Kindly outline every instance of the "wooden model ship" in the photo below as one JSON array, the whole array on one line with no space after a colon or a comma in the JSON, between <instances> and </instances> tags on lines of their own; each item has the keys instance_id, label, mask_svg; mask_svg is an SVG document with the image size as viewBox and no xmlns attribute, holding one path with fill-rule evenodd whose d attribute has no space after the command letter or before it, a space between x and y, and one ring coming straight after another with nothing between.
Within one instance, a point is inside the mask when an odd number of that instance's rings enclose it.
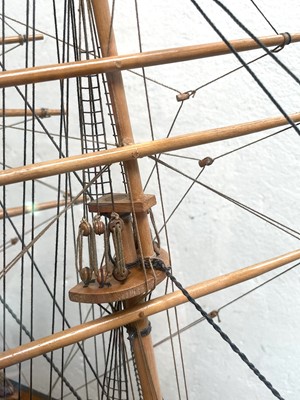
<instances>
[{"instance_id":1,"label":"wooden model ship","mask_svg":"<svg viewBox=\"0 0 300 400\"><path fill-rule=\"evenodd\" d=\"M288 32L281 33L252 1L244 5L245 24L233 8L215 0L205 7L199 2L159 2L91 0L62 2L2 4L2 48L0 82L2 93L1 153L3 170L0 174L2 237L1 305L2 339L0 396L6 398L146 399L288 398L297 399L297 372L293 366L298 352L295 337L299 323L298 315L283 329L276 319L278 311L289 322L299 306L297 264L300 258L297 201L299 145L299 66L294 57L299 51L300 34L290 30L300 8L297 4L285 11L290 14ZM169 22L180 9L182 21L171 32ZM250 342L257 344L257 353L245 355ZM280 267L286 268L265 277L252 279ZM250 281L225 291L218 291L245 281ZM196 303L194 299L216 293Z\"/></svg>"}]
</instances>

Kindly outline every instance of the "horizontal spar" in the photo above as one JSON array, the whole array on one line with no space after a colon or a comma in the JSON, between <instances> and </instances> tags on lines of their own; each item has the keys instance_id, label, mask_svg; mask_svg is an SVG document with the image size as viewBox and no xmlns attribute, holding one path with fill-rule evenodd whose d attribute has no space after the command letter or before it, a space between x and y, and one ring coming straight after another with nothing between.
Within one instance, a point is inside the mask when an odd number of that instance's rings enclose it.
<instances>
[{"instance_id":1,"label":"horizontal spar","mask_svg":"<svg viewBox=\"0 0 300 400\"><path fill-rule=\"evenodd\" d=\"M21 35L6 37L1 37L0 40L0 45L5 44L5 45L10 44L14 44L18 43L22 45L26 42L42 40L44 39L44 35L40 34L36 34L38 35Z\"/></svg>"},{"instance_id":2,"label":"horizontal spar","mask_svg":"<svg viewBox=\"0 0 300 400\"><path fill-rule=\"evenodd\" d=\"M124 326L149 316L166 310L187 302L186 297L179 291L171 293L126 310L118 312L108 316L94 320L38 340L32 342L7 351L0 354L0 369L13 365L72 344L111 330ZM270 271L289 263L300 259L300 249L266 261L196 284L187 288L190 295L196 299L256 277Z\"/></svg>"},{"instance_id":3,"label":"horizontal spar","mask_svg":"<svg viewBox=\"0 0 300 400\"><path fill-rule=\"evenodd\" d=\"M33 203L24 207L22 206L4 209L0 210L0 220L7 216L12 217L18 216L29 213L33 213L59 207L63 207L67 206L72 203L71 202L71 201L65 199L58 202L59 201L51 201L40 203ZM76 200L73 204L81 204L83 201L83 195Z\"/></svg>"},{"instance_id":4,"label":"horizontal spar","mask_svg":"<svg viewBox=\"0 0 300 400\"><path fill-rule=\"evenodd\" d=\"M43 108L35 109L34 111L27 109L9 109L5 108L7 109L0 109L0 117L4 117L2 116L9 117L29 117L34 115L39 117L42 118L47 118L51 116L58 116L66 113L64 112L66 111L59 109L53 109Z\"/></svg>"},{"instance_id":5,"label":"horizontal spar","mask_svg":"<svg viewBox=\"0 0 300 400\"><path fill-rule=\"evenodd\" d=\"M88 75L92 74L119 71L185 61L227 54L232 52L225 43L221 42L214 43L159 50L120 56L108 57L100 59L88 60L43 66L2 72L0 75L0 87L8 87L21 85ZM251 39L230 40L230 44L239 52L257 49L261 46ZM258 38L266 47L279 46L283 45L286 41L286 34L276 35ZM291 42L300 42L300 33L289 35Z\"/></svg>"},{"instance_id":6,"label":"horizontal spar","mask_svg":"<svg viewBox=\"0 0 300 400\"><path fill-rule=\"evenodd\" d=\"M143 143L126 145L122 147L114 148L102 151L74 156L48 161L42 162L20 167L4 170L0 172L0 185L6 185L55 175L99 166L108 165L115 163L144 157L161 153L199 145L222 140L233 138L281 126L287 124L287 120L284 117L281 116L235 125L198 132L191 133L174 137L165 138ZM289 116L295 123L300 121L300 113L296 113Z\"/></svg>"}]
</instances>

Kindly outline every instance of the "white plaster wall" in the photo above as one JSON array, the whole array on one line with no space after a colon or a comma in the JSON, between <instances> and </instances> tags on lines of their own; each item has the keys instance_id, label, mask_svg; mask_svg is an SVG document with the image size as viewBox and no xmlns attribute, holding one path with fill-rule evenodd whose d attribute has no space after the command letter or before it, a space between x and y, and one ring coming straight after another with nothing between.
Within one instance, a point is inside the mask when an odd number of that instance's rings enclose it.
<instances>
[{"instance_id":1,"label":"white plaster wall","mask_svg":"<svg viewBox=\"0 0 300 400\"><path fill-rule=\"evenodd\" d=\"M298 241L199 186L195 186L168 225L168 229L174 273L178 280L187 285L247 266L297 248ZM299 274L294 270L222 311L220 315L222 328L287 400L299 399L299 355L298 333L300 325ZM299 191L299 135L290 131L218 160L204 172L201 179L204 183L297 230L300 222L298 209ZM190 400L241 399L271 399L272 395L207 324L202 323L182 335ZM245 71L240 71L234 75L217 82L200 91L185 104L173 131L173 135L275 116L279 113ZM141 34L144 51L163 48L210 42L219 40L188 1L155 1L139 1L139 15L142 27ZM238 65L233 55L146 69L147 76L182 91L191 90ZM287 112L298 112L299 86L284 74L276 64L265 59L252 67ZM174 92L152 83L148 84L150 105L153 115L153 129L155 138L165 137L178 107ZM124 73L134 134L138 143L149 139L150 131L142 80L129 73ZM138 51L133 2L128 0L118 3L115 15L117 37L120 54ZM290 0L287 4L266 0L259 5L279 32L297 32L299 24L300 10L299 2ZM157 348L158 365L165 400L179 398L176 386L169 342ZM161 176L166 216L170 214L181 196L191 183L168 170L161 169ZM274 34L249 1L223 2L257 35ZM267 279L263 277L204 298L199 302L208 312L217 308ZM248 138L211 144L179 152L199 159L207 156L216 157L252 139ZM246 37L212 2L202 2L209 15L227 37L232 39ZM294 44L277 55L299 77L300 44ZM199 171L197 161L182 161L178 158L164 157L166 161L192 176L196 176ZM47 1L38 3L38 18L40 29L53 32L51 15L44 13ZM155 342L168 335L164 316L154 316L153 321L153 337ZM46 38L47 47L41 47L36 64L55 62L53 42ZM52 107L55 97L51 84L41 84L38 95L43 101L43 106ZM178 309L181 327L200 317L190 305ZM42 159L56 158L56 152L50 149L45 138L40 140L37 158ZM19 49L6 68L22 66L20 59L23 50ZM153 165L149 160L141 160L142 175L146 178ZM19 15L24 3L15 1L7 15ZM46 333L47 316L41 312L40 337ZM11 92L7 91L7 104L15 104L19 99ZM10 151L15 165L19 165L18 149L12 147ZM156 182L153 178L147 191L159 195ZM162 225L162 212L158 204L155 211L158 226ZM70 121L72 130L76 131L77 118L75 108ZM40 252L47 251L49 242L46 238ZM260 53L243 54L247 61ZM75 145L69 152L77 155L79 146ZM40 193L39 201L47 200L47 193ZM54 122L48 121L53 132L58 128ZM67 284L71 286L74 279L70 274ZM66 304L71 311L74 305ZM81 216L78 210L78 223ZM160 294L164 288L158 288Z\"/></svg>"}]
</instances>

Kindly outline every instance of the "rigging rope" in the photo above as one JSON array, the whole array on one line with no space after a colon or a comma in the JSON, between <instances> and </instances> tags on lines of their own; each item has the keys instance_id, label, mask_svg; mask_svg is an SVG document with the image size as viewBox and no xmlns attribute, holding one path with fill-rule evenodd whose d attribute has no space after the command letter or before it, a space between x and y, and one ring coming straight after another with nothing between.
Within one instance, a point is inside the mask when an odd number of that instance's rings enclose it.
<instances>
[{"instance_id":1,"label":"rigging rope","mask_svg":"<svg viewBox=\"0 0 300 400\"><path fill-rule=\"evenodd\" d=\"M254 1L255 0L250 0L250 1L262 16L268 24L273 30L277 35L278 33L278 31L276 30L274 26L262 11L257 5Z\"/></svg>"},{"instance_id":2,"label":"rigging rope","mask_svg":"<svg viewBox=\"0 0 300 400\"><path fill-rule=\"evenodd\" d=\"M146 76L145 70L146 69L142 68L142 72L144 88L147 110L149 127L151 135L152 140L154 140L154 128L148 86L148 82ZM164 222L166 221L165 212L163 193L161 181L160 176L160 172L157 164L155 164L152 169L147 181L145 187L147 186L155 170L156 173L157 181L159 190L159 194L161 206L163 217ZM142 52L142 42L138 4L137 0L135 0L135 10L137 27L137 31L139 47L139 51ZM188 400L187 382L183 357L182 348L180 342L180 356L182 368L182 373L184 385L186 393L186 397ZM176 362L175 352L173 350L173 358L175 375L177 384L177 388L179 399L181 399L180 387L179 382L179 377ZM181 111L183 106L183 102L181 102L176 113L168 133L167 136L168 138L171 133L175 123ZM170 248L168 234L167 229L165 223L165 233L167 244L168 253L170 254ZM177 329L179 329L179 323L177 313L175 310L175 318ZM144 262L141 256L142 263L144 269ZM156 279L155 274L153 272L154 279ZM139 241L139 236L137 231L137 236ZM152 265L150 261L150 266L152 269ZM169 319L169 310L167 313ZM142 257L142 252L140 250L140 252Z\"/></svg>"},{"instance_id":3,"label":"rigging rope","mask_svg":"<svg viewBox=\"0 0 300 400\"><path fill-rule=\"evenodd\" d=\"M76 391L66 378L64 377L59 369L53 362L47 354L43 354L43 356L62 380L65 384L70 390L71 393L79 400L81 400L81 398L77 393ZM14 319L31 341L34 341L35 339L30 332L17 316L7 303L3 300L2 296L0 294L0 301L12 317Z\"/></svg>"},{"instance_id":4,"label":"rigging rope","mask_svg":"<svg viewBox=\"0 0 300 400\"><path fill-rule=\"evenodd\" d=\"M77 196L73 199L72 203L69 203L49 224L26 246L21 236L17 230L14 224L9 216L4 220L8 219L16 233L22 245L24 250L9 264L12 268L14 260L17 263L16 259L20 259L27 252L28 256L32 260L34 267L42 281L46 289L53 301L59 313L63 318L66 325L70 328L70 324L64 315L64 310L59 306L44 277L37 265L32 258L32 254L28 250L38 238L42 236L46 231L54 222L58 220L60 216L67 211L76 200L85 190L84 187ZM94 369L92 364L84 350L83 345L76 343L83 357L85 362L89 365L91 371L95 377L96 380L101 387L101 383L99 379L99 375ZM5 273L3 281L5 285ZM94 179L98 179L98 175L94 178ZM90 183L91 184L93 183L93 179ZM89 188L89 185L85 186ZM102 172L98 173L101 174Z\"/></svg>"},{"instance_id":5,"label":"rigging rope","mask_svg":"<svg viewBox=\"0 0 300 400\"><path fill-rule=\"evenodd\" d=\"M289 126L280 130L263 137L252 141L243 145L228 151L212 158L213 163L214 162L218 159L226 156L253 145L258 143L275 136L279 134L287 131L293 127ZM160 153L165 156L176 157L189 160L198 161L199 161L199 158L184 155L171 153ZM295 125L300 126L300 122Z\"/></svg>"},{"instance_id":6,"label":"rigging rope","mask_svg":"<svg viewBox=\"0 0 300 400\"><path fill-rule=\"evenodd\" d=\"M167 268L161 260L157 259L153 263L155 268L163 270L175 285L189 301L191 303L192 303L197 310L213 328L217 331L224 341L228 343L231 348L242 360L265 385L272 393L275 397L281 400L285 400L265 377L255 366L254 364L250 362L248 358L231 340L224 332L213 320L203 309L199 304L180 283L171 272L169 268Z\"/></svg>"},{"instance_id":7,"label":"rigging rope","mask_svg":"<svg viewBox=\"0 0 300 400\"><path fill-rule=\"evenodd\" d=\"M297 231L264 214L259 212L248 206L232 198L204 183L200 181L196 180L185 173L165 162L161 160L154 156L149 156L149 158L154 160L159 163L183 176L192 181L207 189L223 198L229 201L254 215L275 227L280 230L297 239L300 240L300 232Z\"/></svg>"},{"instance_id":8,"label":"rigging rope","mask_svg":"<svg viewBox=\"0 0 300 400\"><path fill-rule=\"evenodd\" d=\"M297 126L294 122L285 111L283 108L254 72L248 65L223 34L212 21L195 0L190 0L195 7L198 11L228 47L238 60L245 68L252 77L257 84L265 93L271 101L277 108L286 119L296 132L300 135L300 131ZM237 25L243 29L255 42L280 66L300 85L300 79L282 63L274 54L274 52L270 51L258 38L235 17L221 2L217 0L213 0L216 4L220 6L234 21Z\"/></svg>"}]
</instances>

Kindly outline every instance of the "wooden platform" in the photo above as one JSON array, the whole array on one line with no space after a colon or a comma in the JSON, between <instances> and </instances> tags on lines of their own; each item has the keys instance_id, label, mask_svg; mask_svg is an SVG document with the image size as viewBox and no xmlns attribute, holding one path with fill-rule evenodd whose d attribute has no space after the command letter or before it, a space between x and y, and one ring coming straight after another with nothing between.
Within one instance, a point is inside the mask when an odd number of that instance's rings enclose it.
<instances>
[{"instance_id":1,"label":"wooden platform","mask_svg":"<svg viewBox=\"0 0 300 400\"><path fill-rule=\"evenodd\" d=\"M110 287L99 288L99 284L96 282L90 283L88 287L84 287L82 282L69 291L69 296L70 300L76 302L96 304L113 302L126 300L146 293L145 275L139 266L132 269L126 281L120 282L112 278ZM148 290L154 289L154 279L152 271L147 270L147 276ZM157 284L163 281L166 275L160 271L155 271L157 282Z\"/></svg>"},{"instance_id":2,"label":"wooden platform","mask_svg":"<svg viewBox=\"0 0 300 400\"><path fill-rule=\"evenodd\" d=\"M89 211L98 213L103 214L109 214L114 211L120 214L133 212L145 212L149 210L153 206L156 204L156 199L154 195L148 194L144 194L140 199L136 200L132 203L130 199L128 194L120 193L114 193L113 197L109 194L101 197L95 201L91 201L88 205Z\"/></svg>"},{"instance_id":3,"label":"wooden platform","mask_svg":"<svg viewBox=\"0 0 300 400\"><path fill-rule=\"evenodd\" d=\"M115 302L116 301L123 301L138 296L146 294L147 290L147 287L145 283L145 276L144 272L140 266L131 269L128 278L122 282L115 280L112 276L111 281L111 286L107 287L99 288L99 284L96 282L90 283L88 287L84 287L83 282L79 283L69 291L69 296L70 300L75 302L95 304ZM146 271L148 290L153 290L155 286L155 281L152 269L147 269ZM166 276L164 272L158 270L154 270L156 278L156 285L162 282ZM162 249L159 259L160 257L166 265L169 265L168 253Z\"/></svg>"}]
</instances>

